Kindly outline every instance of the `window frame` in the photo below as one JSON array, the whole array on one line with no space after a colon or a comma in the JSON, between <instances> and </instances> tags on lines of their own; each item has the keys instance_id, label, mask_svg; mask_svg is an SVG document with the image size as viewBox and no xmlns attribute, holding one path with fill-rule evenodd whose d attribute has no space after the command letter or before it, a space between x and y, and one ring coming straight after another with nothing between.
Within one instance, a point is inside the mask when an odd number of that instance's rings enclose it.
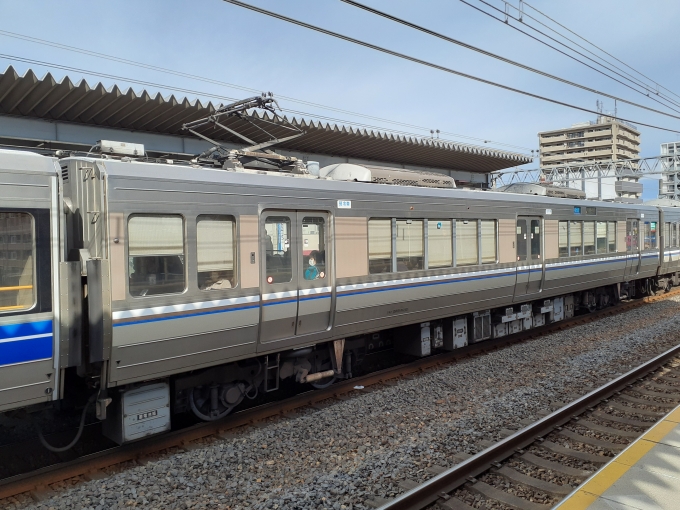
<instances>
[{"instance_id":1,"label":"window frame","mask_svg":"<svg viewBox=\"0 0 680 510\"><path fill-rule=\"evenodd\" d=\"M393 272L401 273L415 271L420 271L425 270L427 266L426 257L427 253L426 244L427 241L425 231L427 227L427 222L425 218L393 218L393 257L396 263L393 267ZM398 269L399 259L399 250L398 246L399 242L399 230L400 222L404 222L408 225L412 225L415 222L420 222L422 227L421 230L422 256L422 267L420 268L401 270Z\"/></svg>"},{"instance_id":2,"label":"window frame","mask_svg":"<svg viewBox=\"0 0 680 510\"><path fill-rule=\"evenodd\" d=\"M391 217L369 217L367 221L367 252L368 276L373 275L377 275L393 273L395 272L396 259L395 240L396 219ZM390 225L390 245L389 270L378 272L371 272L371 247L370 226L370 222L375 220L384 221L388 221Z\"/></svg>"},{"instance_id":3,"label":"window frame","mask_svg":"<svg viewBox=\"0 0 680 510\"><path fill-rule=\"evenodd\" d=\"M478 261L480 265L489 265L498 264L499 258L498 219L479 219L478 235L479 241L478 240L479 254ZM482 230L482 226L483 222L493 222L494 232L493 238L494 240L494 260L485 262L483 256L483 241L484 239Z\"/></svg>"},{"instance_id":4,"label":"window frame","mask_svg":"<svg viewBox=\"0 0 680 510\"><path fill-rule=\"evenodd\" d=\"M166 296L177 296L186 294L189 289L188 236L187 228L188 222L185 213L169 213L147 212L133 212L127 214L125 225L125 234L126 232L125 242L126 290L128 297L135 299L148 299ZM130 250L130 220L136 217L150 217L148 216L175 217L180 217L182 221L183 251L184 263L183 274L184 272L184 287L182 291L169 293L155 294L140 296L133 295L130 291L130 274L129 270Z\"/></svg>"},{"instance_id":5,"label":"window frame","mask_svg":"<svg viewBox=\"0 0 680 510\"><path fill-rule=\"evenodd\" d=\"M481 254L480 231L480 224L478 219L468 218L455 218L454 221L455 225L454 230L454 261L455 267L468 267L480 265ZM458 249L457 245L458 237L458 222L465 224L465 222L471 223L474 222L476 235L476 262L472 263L460 264L458 260Z\"/></svg>"},{"instance_id":6,"label":"window frame","mask_svg":"<svg viewBox=\"0 0 680 510\"><path fill-rule=\"evenodd\" d=\"M36 309L38 305L38 288L40 277L38 273L38 267L37 232L36 217L32 212L24 210L16 210L0 210L0 213L13 215L8 218L16 218L15 214L26 214L30 219L31 237L32 235L31 248L32 270L31 277L32 275L31 303L30 306L19 308L13 308L4 310L0 309L0 317L15 315L20 314L30 313ZM6 244L18 244L10 242L12 236L9 234L4 234L1 236L7 240ZM3 260L18 260L18 258L12 259L11 256L16 251L8 251L8 256ZM51 257L51 246L49 249Z\"/></svg>"}]
</instances>

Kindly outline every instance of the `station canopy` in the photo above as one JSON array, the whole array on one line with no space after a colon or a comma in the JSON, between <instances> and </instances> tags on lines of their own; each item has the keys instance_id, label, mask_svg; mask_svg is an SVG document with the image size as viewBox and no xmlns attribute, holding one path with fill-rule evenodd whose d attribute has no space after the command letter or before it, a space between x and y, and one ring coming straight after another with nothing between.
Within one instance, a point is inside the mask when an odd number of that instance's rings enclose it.
<instances>
[{"instance_id":1,"label":"station canopy","mask_svg":"<svg viewBox=\"0 0 680 510\"><path fill-rule=\"evenodd\" d=\"M107 88L101 83L90 85L85 79L74 83L68 76L58 82L49 72L41 79L30 69L21 77L11 65L0 76L0 115L16 116L168 135L193 136L182 130L183 123L209 116L220 106L173 95L164 97L160 93L136 92L129 88L123 89L116 85ZM528 163L532 158L522 154L436 139L402 135L287 116L287 121L305 131L304 136L275 145L285 150L367 160L390 162L406 165L464 171L483 174ZM234 117L222 119L225 125L259 143L268 140L268 136L251 123ZM259 123L278 139L289 136L292 132L279 124L271 124L273 119L266 113L250 116L254 124ZM228 142L241 145L243 141L222 129L206 126L198 132L219 142Z\"/></svg>"}]
</instances>

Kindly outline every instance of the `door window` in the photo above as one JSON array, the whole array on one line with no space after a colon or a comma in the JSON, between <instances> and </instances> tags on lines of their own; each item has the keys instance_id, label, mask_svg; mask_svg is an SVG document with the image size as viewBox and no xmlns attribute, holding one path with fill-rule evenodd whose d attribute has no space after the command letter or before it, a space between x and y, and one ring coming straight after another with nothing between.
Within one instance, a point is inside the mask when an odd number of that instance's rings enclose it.
<instances>
[{"instance_id":1,"label":"door window","mask_svg":"<svg viewBox=\"0 0 680 510\"><path fill-rule=\"evenodd\" d=\"M526 220L517 220L516 229L516 235L517 257L517 261L523 261L527 260L527 231Z\"/></svg>"},{"instance_id":2,"label":"door window","mask_svg":"<svg viewBox=\"0 0 680 510\"><path fill-rule=\"evenodd\" d=\"M26 213L12 213L2 212L0 216L0 313L5 312L26 310L31 308L35 302L35 290L34 253L35 249L33 220L32 216Z\"/></svg>"},{"instance_id":3,"label":"door window","mask_svg":"<svg viewBox=\"0 0 680 510\"><path fill-rule=\"evenodd\" d=\"M304 280L310 280L325 279L327 275L326 268L326 251L325 222L323 217L304 217L302 221L302 273Z\"/></svg>"},{"instance_id":4,"label":"door window","mask_svg":"<svg viewBox=\"0 0 680 510\"><path fill-rule=\"evenodd\" d=\"M541 225L539 219L531 219L530 222L530 234L531 256L532 260L541 260Z\"/></svg>"},{"instance_id":5,"label":"door window","mask_svg":"<svg viewBox=\"0 0 680 510\"><path fill-rule=\"evenodd\" d=\"M627 230L628 230L626 239L627 251L638 252L638 238L639 234L638 229L638 224L637 220L627 220Z\"/></svg>"},{"instance_id":6,"label":"door window","mask_svg":"<svg viewBox=\"0 0 680 510\"><path fill-rule=\"evenodd\" d=\"M286 283L292 281L291 225L291 221L289 217L285 216L268 216L265 221L265 232L266 282L269 284Z\"/></svg>"}]
</instances>

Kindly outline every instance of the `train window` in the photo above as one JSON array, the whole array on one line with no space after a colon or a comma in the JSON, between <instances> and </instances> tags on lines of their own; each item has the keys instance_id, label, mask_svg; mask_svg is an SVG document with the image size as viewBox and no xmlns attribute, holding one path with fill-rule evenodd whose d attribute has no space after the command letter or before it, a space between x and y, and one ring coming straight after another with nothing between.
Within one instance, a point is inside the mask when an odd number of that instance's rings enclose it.
<instances>
[{"instance_id":1,"label":"train window","mask_svg":"<svg viewBox=\"0 0 680 510\"><path fill-rule=\"evenodd\" d=\"M595 237L596 233L595 222L587 221L583 223L583 241L584 249L583 251L584 255L591 255L596 253L595 246L596 246Z\"/></svg>"},{"instance_id":2,"label":"train window","mask_svg":"<svg viewBox=\"0 0 680 510\"><path fill-rule=\"evenodd\" d=\"M671 225L670 221L665 223L664 234L664 247L668 249L671 245Z\"/></svg>"},{"instance_id":3,"label":"train window","mask_svg":"<svg viewBox=\"0 0 680 510\"><path fill-rule=\"evenodd\" d=\"M428 220L428 269L447 267L451 267L453 263L452 234L452 220Z\"/></svg>"},{"instance_id":4,"label":"train window","mask_svg":"<svg viewBox=\"0 0 680 510\"><path fill-rule=\"evenodd\" d=\"M197 219L197 280L200 290L219 290L228 289L236 286L235 269L235 245L234 241L235 221L233 217L217 215L200 215Z\"/></svg>"},{"instance_id":5,"label":"train window","mask_svg":"<svg viewBox=\"0 0 680 510\"><path fill-rule=\"evenodd\" d=\"M369 274L387 273L392 271L392 223L391 219L370 219L368 223L368 242Z\"/></svg>"},{"instance_id":6,"label":"train window","mask_svg":"<svg viewBox=\"0 0 680 510\"><path fill-rule=\"evenodd\" d=\"M136 215L131 217L128 222L128 247L129 287L130 294L137 297L163 294L180 293L184 291L185 285L184 225L182 216L176 215Z\"/></svg>"},{"instance_id":7,"label":"train window","mask_svg":"<svg viewBox=\"0 0 680 510\"><path fill-rule=\"evenodd\" d=\"M423 220L397 219L396 224L397 233L396 240L397 264L397 271L402 271L423 269L424 256L423 227Z\"/></svg>"},{"instance_id":8,"label":"train window","mask_svg":"<svg viewBox=\"0 0 680 510\"><path fill-rule=\"evenodd\" d=\"M473 265L478 264L478 243L477 228L478 224L477 220L456 220L456 266Z\"/></svg>"},{"instance_id":9,"label":"train window","mask_svg":"<svg viewBox=\"0 0 680 510\"><path fill-rule=\"evenodd\" d=\"M596 250L598 254L607 253L608 248L607 243L607 222L597 222L596 229Z\"/></svg>"},{"instance_id":10,"label":"train window","mask_svg":"<svg viewBox=\"0 0 680 510\"><path fill-rule=\"evenodd\" d=\"M657 222L644 222L644 231L643 249L655 249L657 246Z\"/></svg>"},{"instance_id":11,"label":"train window","mask_svg":"<svg viewBox=\"0 0 680 510\"><path fill-rule=\"evenodd\" d=\"M559 239L559 257L569 257L568 232L568 221L559 221L558 227Z\"/></svg>"},{"instance_id":12,"label":"train window","mask_svg":"<svg viewBox=\"0 0 680 510\"><path fill-rule=\"evenodd\" d=\"M35 277L34 262L35 258L34 227L33 217L26 213L1 213L0 219L0 257L3 261L0 270L0 313L9 312L15 312L32 308L35 303Z\"/></svg>"},{"instance_id":13,"label":"train window","mask_svg":"<svg viewBox=\"0 0 680 510\"><path fill-rule=\"evenodd\" d=\"M325 263L325 222L323 217L304 217L302 221L302 245L303 252L301 273L305 280L325 279L327 274Z\"/></svg>"},{"instance_id":14,"label":"train window","mask_svg":"<svg viewBox=\"0 0 680 510\"><path fill-rule=\"evenodd\" d=\"M611 253L617 253L617 245L616 241L617 233L617 222L608 222L607 238L608 246L608 251Z\"/></svg>"},{"instance_id":15,"label":"train window","mask_svg":"<svg viewBox=\"0 0 680 510\"><path fill-rule=\"evenodd\" d=\"M576 221L571 221L569 227L569 234L570 256L575 256L582 255L582 222Z\"/></svg>"},{"instance_id":16,"label":"train window","mask_svg":"<svg viewBox=\"0 0 680 510\"><path fill-rule=\"evenodd\" d=\"M530 240L531 258L533 260L541 260L541 227L540 220L536 219L532 219L530 222L529 236Z\"/></svg>"},{"instance_id":17,"label":"train window","mask_svg":"<svg viewBox=\"0 0 680 510\"><path fill-rule=\"evenodd\" d=\"M497 245L496 224L496 220L481 220L481 250L482 262L483 264L496 263L497 259Z\"/></svg>"},{"instance_id":18,"label":"train window","mask_svg":"<svg viewBox=\"0 0 680 510\"><path fill-rule=\"evenodd\" d=\"M291 235L291 221L289 217L285 216L268 216L265 221L266 245L266 269L267 283L271 284L286 283L292 281L292 270L291 243L290 239Z\"/></svg>"},{"instance_id":19,"label":"train window","mask_svg":"<svg viewBox=\"0 0 680 510\"><path fill-rule=\"evenodd\" d=\"M671 226L672 238L672 247L678 247L678 224L674 222Z\"/></svg>"}]
</instances>

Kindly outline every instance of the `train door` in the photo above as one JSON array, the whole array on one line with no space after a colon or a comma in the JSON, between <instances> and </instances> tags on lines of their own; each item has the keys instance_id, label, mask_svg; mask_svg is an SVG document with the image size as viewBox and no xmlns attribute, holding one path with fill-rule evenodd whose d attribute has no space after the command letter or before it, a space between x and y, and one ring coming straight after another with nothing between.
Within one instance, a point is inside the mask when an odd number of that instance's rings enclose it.
<instances>
[{"instance_id":1,"label":"train door","mask_svg":"<svg viewBox=\"0 0 680 510\"><path fill-rule=\"evenodd\" d=\"M260 343L281 342L280 348L295 344L298 336L326 331L330 323L331 301L330 279L326 265L329 256L328 229L328 214L323 212L293 211L268 211L263 214L261 226L262 293Z\"/></svg>"},{"instance_id":2,"label":"train door","mask_svg":"<svg viewBox=\"0 0 680 510\"><path fill-rule=\"evenodd\" d=\"M543 284L544 272L542 250L542 222L540 217L518 217L516 225L516 240L517 266L515 293L515 300L519 301L530 295L541 292Z\"/></svg>"},{"instance_id":3,"label":"train door","mask_svg":"<svg viewBox=\"0 0 680 510\"><path fill-rule=\"evenodd\" d=\"M639 219L628 219L626 223L626 247L627 251L625 277L631 277L636 275L639 273L641 261L639 237Z\"/></svg>"}]
</instances>

